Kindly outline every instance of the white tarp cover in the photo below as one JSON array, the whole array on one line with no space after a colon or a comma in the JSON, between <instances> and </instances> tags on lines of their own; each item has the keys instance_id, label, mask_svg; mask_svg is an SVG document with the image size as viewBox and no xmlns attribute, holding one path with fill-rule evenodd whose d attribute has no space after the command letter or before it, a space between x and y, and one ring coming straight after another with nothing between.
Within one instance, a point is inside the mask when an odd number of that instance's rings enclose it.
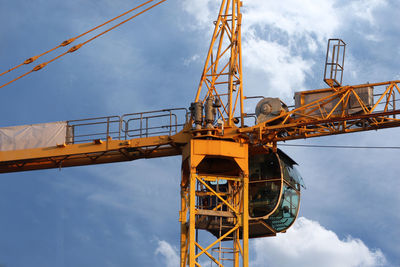
<instances>
[{"instance_id":1,"label":"white tarp cover","mask_svg":"<svg viewBox=\"0 0 400 267\"><path fill-rule=\"evenodd\" d=\"M4 127L0 128L0 151L19 150L24 149L46 147L55 146L58 144L62 144L66 142L67 128L67 122L54 122L52 123L48 123L28 125L17 126L9 127Z\"/></svg>"}]
</instances>

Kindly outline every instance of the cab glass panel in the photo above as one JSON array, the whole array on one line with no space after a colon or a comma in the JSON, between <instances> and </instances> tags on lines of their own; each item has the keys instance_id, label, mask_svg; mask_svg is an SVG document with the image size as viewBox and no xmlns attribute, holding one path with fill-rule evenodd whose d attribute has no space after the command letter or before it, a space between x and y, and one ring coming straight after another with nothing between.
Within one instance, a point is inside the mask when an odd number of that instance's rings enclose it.
<instances>
[{"instance_id":1,"label":"cab glass panel","mask_svg":"<svg viewBox=\"0 0 400 267\"><path fill-rule=\"evenodd\" d=\"M273 211L279 201L279 197L281 192L282 184L281 169L278 156L274 153L270 153L266 154L260 154L252 155L249 159L249 170L250 174L249 185L249 212L251 217L264 217Z\"/></svg>"}]
</instances>

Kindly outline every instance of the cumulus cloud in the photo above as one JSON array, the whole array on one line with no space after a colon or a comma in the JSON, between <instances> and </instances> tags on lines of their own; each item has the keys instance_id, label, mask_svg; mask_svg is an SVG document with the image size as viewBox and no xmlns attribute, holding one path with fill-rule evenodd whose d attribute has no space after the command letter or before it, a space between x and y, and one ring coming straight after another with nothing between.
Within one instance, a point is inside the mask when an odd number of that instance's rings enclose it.
<instances>
[{"instance_id":1,"label":"cumulus cloud","mask_svg":"<svg viewBox=\"0 0 400 267\"><path fill-rule=\"evenodd\" d=\"M262 71L266 77L268 90L269 95L279 96L285 98L292 97L293 91L298 90L305 84L307 76L311 75L311 69L315 62L302 55L304 53L316 53L320 49L326 45L326 40L331 37L340 24L337 18L339 11L333 7L333 1L320 1L316 6L315 1L309 0L301 1L289 0L283 6L280 2L256 0L247 3L244 9L245 16L243 34L243 51L245 59L245 67L251 69L258 69Z\"/></svg>"},{"instance_id":2,"label":"cumulus cloud","mask_svg":"<svg viewBox=\"0 0 400 267\"><path fill-rule=\"evenodd\" d=\"M325 43L325 39L331 35L335 31L339 24L337 18L339 14L338 10L334 7L334 1L318 1L318 4L313 0L305 0L300 2L295 0L288 0L283 4L277 1L270 1L256 0L246 3L244 10L246 16L244 26L244 32L257 26L265 29L269 26L267 37L272 37L269 35L279 29L279 34L292 38L307 38L311 45L313 37L319 41Z\"/></svg>"},{"instance_id":3,"label":"cumulus cloud","mask_svg":"<svg viewBox=\"0 0 400 267\"><path fill-rule=\"evenodd\" d=\"M182 3L183 8L186 12L190 14L195 18L194 23L194 25L187 25L187 26L195 28L199 27L204 28L209 28L210 23L212 19L216 19L217 14L212 10L217 10L218 3L217 1L205 0L197 1L187 0L183 0Z\"/></svg>"},{"instance_id":4,"label":"cumulus cloud","mask_svg":"<svg viewBox=\"0 0 400 267\"><path fill-rule=\"evenodd\" d=\"M159 241L158 242L158 246L155 252L156 255L162 255L164 258L164 262L166 267L174 267L179 266L179 259L177 249L173 247L167 242L163 240Z\"/></svg>"},{"instance_id":5,"label":"cumulus cloud","mask_svg":"<svg viewBox=\"0 0 400 267\"><path fill-rule=\"evenodd\" d=\"M310 73L311 68L314 62L301 57L301 52L308 51L315 52L320 46L325 45L326 40L338 26L337 15L331 1L321 1L316 6L314 1L310 0L300 2L293 0L289 0L285 5L272 1L255 0L255 1L246 2L243 9L245 14L243 24L243 43L244 63L246 68L261 72L266 78L267 88L274 88L271 93L286 97L293 92L293 88L297 88L303 84ZM199 1L183 1L183 9L194 16L198 29L211 28L212 14L218 9L208 1ZM253 88L251 93L259 94L260 88Z\"/></svg>"},{"instance_id":6,"label":"cumulus cloud","mask_svg":"<svg viewBox=\"0 0 400 267\"><path fill-rule=\"evenodd\" d=\"M385 266L387 262L385 257L379 249L370 249L359 239L348 237L342 240L333 232L321 226L318 222L301 217L296 222L288 232L271 238L258 239L254 240L250 248L250 255L254 255L253 259L250 259L250 266L259 267L290 267L294 266L301 267L317 266L332 267L372 267ZM165 266L178 266L179 260L179 254L178 249L172 246L167 241L158 241L158 246L154 254L163 256Z\"/></svg>"},{"instance_id":7,"label":"cumulus cloud","mask_svg":"<svg viewBox=\"0 0 400 267\"><path fill-rule=\"evenodd\" d=\"M378 249L370 249L359 239L348 237L342 240L333 232L323 227L317 222L301 217L297 221L287 233L276 236L278 237L255 240L251 249L255 250L255 260L249 265L254 266L282 267L291 266L306 267L313 266L336 267L360 267L358 266L368 267L385 266L386 260L382 252Z\"/></svg>"},{"instance_id":8,"label":"cumulus cloud","mask_svg":"<svg viewBox=\"0 0 400 267\"><path fill-rule=\"evenodd\" d=\"M253 35L248 37L245 43L244 55L246 59L245 65L250 70L261 70L265 73L268 73L269 81L269 94L274 95L280 94L282 96L288 97L292 95L292 89L305 82L306 75L310 73L313 62L292 54L289 47L282 46L277 43L267 41ZM249 91L250 95L257 93Z\"/></svg>"},{"instance_id":9,"label":"cumulus cloud","mask_svg":"<svg viewBox=\"0 0 400 267\"><path fill-rule=\"evenodd\" d=\"M185 66L189 66L191 63L196 61L200 59L200 56L197 54L194 55L189 58L187 58L183 59L183 65Z\"/></svg>"},{"instance_id":10,"label":"cumulus cloud","mask_svg":"<svg viewBox=\"0 0 400 267\"><path fill-rule=\"evenodd\" d=\"M246 1L243 7L244 16L243 20L242 41L245 68L259 73L255 75L247 74L253 78L259 76L258 87L255 82L251 84L251 94L260 94L265 87L270 88L268 94L285 98L292 95L294 91L304 87L308 76L312 78L311 69L316 62L309 57L312 53L314 58L325 53L327 38L340 37L335 35L342 33L343 27L350 25L356 18L372 27L374 23L374 12L379 8L386 5L386 0L371 0L363 1L359 0L344 2L340 0L331 1L327 0L318 1L310 0L299 1L293 0L287 0L283 3L278 1L253 0ZM215 20L216 5L208 0L196 0L192 1L184 0L183 9L194 17L195 21L191 29L203 30L211 28L211 21ZM377 36L372 32L362 34L368 40L377 40ZM359 27L353 31L360 31Z\"/></svg>"},{"instance_id":11,"label":"cumulus cloud","mask_svg":"<svg viewBox=\"0 0 400 267\"><path fill-rule=\"evenodd\" d=\"M352 12L353 15L356 16L361 19L365 20L372 25L375 23L374 12L375 9L381 7L386 6L387 4L386 0L355 0L357 1L352 1L348 3L349 7L347 10Z\"/></svg>"}]
</instances>

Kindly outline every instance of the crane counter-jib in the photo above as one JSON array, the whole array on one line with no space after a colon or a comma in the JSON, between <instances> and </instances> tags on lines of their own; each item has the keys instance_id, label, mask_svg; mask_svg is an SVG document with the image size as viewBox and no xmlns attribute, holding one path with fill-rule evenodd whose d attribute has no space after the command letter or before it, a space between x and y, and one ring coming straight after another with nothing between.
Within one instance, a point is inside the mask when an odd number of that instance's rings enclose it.
<instances>
[{"instance_id":1,"label":"crane counter-jib","mask_svg":"<svg viewBox=\"0 0 400 267\"><path fill-rule=\"evenodd\" d=\"M0 151L0 173L32 170L87 165L127 161L144 158L150 158L180 155L181 151L179 145L172 142L170 136L158 136L152 137L137 138L125 141L117 140L96 140L90 143L63 145L47 147L5 151Z\"/></svg>"},{"instance_id":2,"label":"crane counter-jib","mask_svg":"<svg viewBox=\"0 0 400 267\"><path fill-rule=\"evenodd\" d=\"M187 109L165 109L156 111L128 114L120 116L103 117L88 119L27 125L0 128L0 173L52 168L56 168L125 161L143 158L151 158L177 155L181 154L181 145L187 142L187 135L182 130L187 120Z\"/></svg>"}]
</instances>

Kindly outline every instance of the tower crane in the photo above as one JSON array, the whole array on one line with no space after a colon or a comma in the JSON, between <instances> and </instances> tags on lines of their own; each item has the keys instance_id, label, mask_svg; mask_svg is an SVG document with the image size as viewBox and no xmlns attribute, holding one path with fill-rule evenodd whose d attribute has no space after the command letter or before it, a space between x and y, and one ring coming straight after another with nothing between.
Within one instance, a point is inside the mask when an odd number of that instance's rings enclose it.
<instances>
[{"instance_id":1,"label":"tower crane","mask_svg":"<svg viewBox=\"0 0 400 267\"><path fill-rule=\"evenodd\" d=\"M276 235L287 230L295 221L299 212L300 194L303 181L295 166L296 162L278 148L278 142L283 141L399 127L400 121L397 117L400 111L396 106L400 80L354 85L342 85L345 44L341 39L329 39L325 67L324 81L329 85L324 89L296 92L294 106L289 106L276 97L261 97L253 114L245 114L245 101L253 97L245 97L243 85L241 38L242 14L242 2L238 0L222 0L194 101L186 108L177 108L104 117L49 123L0 128L0 172L4 173L118 162L178 155L182 156L180 193L181 207L179 214L180 230L180 266L201 266L199 259L208 258L218 266L225 266L229 254L233 266L249 266L249 239ZM215 237L214 242L202 244L197 238L199 230L207 231ZM33 71L41 70L47 63L37 65ZM83 45L75 45L68 52L74 52ZM32 57L27 64L37 59Z\"/></svg>"}]
</instances>

